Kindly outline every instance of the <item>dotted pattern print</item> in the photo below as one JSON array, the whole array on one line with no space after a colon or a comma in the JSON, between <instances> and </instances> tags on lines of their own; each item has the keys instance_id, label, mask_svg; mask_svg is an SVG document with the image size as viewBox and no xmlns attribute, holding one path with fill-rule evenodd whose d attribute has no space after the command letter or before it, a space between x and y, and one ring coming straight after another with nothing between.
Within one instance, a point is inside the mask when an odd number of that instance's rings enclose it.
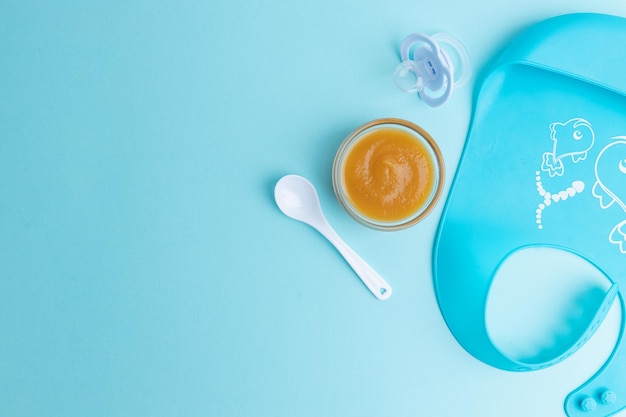
<instances>
[{"instance_id":1,"label":"dotted pattern print","mask_svg":"<svg viewBox=\"0 0 626 417\"><path fill-rule=\"evenodd\" d=\"M543 198L543 202L539 204L536 210L536 223L538 229L543 229L542 218L544 209L552 205L576 196L584 191L585 185L583 181L577 180L572 182L571 186L566 188L565 190L561 190L554 192L547 191L543 186L541 179L541 172L536 170L536 188L539 195Z\"/></svg>"}]
</instances>

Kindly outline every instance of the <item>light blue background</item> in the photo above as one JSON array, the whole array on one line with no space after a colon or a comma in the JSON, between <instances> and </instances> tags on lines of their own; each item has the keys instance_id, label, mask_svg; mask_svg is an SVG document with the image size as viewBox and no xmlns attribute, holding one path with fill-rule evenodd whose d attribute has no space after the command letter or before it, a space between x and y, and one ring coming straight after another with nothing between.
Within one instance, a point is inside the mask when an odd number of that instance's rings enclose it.
<instances>
[{"instance_id":1,"label":"light blue background","mask_svg":"<svg viewBox=\"0 0 626 417\"><path fill-rule=\"evenodd\" d=\"M404 232L382 233L357 225L341 209L332 192L330 170L334 153L344 136L360 124L378 117L402 117L422 126L440 143L448 169L447 190L468 128L475 77L442 108L430 109L394 88L391 75L399 60L398 45L409 32L451 32L467 45L478 73L519 30L546 17L577 11L594 11L626 16L626 3L616 0L429 2L402 0L239 1L2 1L0 8L0 417L310 416L409 417L563 416L563 398L595 372L611 350L617 321L615 313L578 355L555 367L526 375L502 372L478 362L461 349L446 328L436 304L430 273L432 242L443 204L425 221ZM329 244L311 228L282 216L272 200L274 182L287 173L303 174L316 185L326 215L340 235L393 285L394 294L387 302L376 301Z\"/></svg>"}]
</instances>

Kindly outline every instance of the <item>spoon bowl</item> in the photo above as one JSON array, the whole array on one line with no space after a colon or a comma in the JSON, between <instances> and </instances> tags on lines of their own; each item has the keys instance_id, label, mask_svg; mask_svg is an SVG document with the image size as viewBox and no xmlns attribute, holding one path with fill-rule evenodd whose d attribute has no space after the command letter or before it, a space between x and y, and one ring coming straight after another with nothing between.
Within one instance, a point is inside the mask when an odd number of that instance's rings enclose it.
<instances>
[{"instance_id":1,"label":"spoon bowl","mask_svg":"<svg viewBox=\"0 0 626 417\"><path fill-rule=\"evenodd\" d=\"M294 175L287 175L280 179L275 188L275 200L280 210L287 216L299 221L307 223L313 221L319 225L323 220L323 215L317 192L312 183L300 176Z\"/></svg>"}]
</instances>

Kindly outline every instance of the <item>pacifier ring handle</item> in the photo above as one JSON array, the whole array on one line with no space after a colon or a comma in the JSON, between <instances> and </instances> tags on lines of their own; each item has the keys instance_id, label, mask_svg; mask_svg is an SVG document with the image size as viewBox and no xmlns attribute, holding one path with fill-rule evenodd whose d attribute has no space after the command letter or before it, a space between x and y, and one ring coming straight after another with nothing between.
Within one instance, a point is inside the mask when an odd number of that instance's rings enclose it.
<instances>
[{"instance_id":1,"label":"pacifier ring handle","mask_svg":"<svg viewBox=\"0 0 626 417\"><path fill-rule=\"evenodd\" d=\"M454 81L455 87L459 88L466 84L472 74L471 62L470 59L469 54L464 44L457 38L447 33L438 33L431 36L441 47L447 45L448 48L443 47L442 50L450 62L454 62L450 54L452 52L456 53L457 61L453 63L455 71L454 76Z\"/></svg>"}]
</instances>

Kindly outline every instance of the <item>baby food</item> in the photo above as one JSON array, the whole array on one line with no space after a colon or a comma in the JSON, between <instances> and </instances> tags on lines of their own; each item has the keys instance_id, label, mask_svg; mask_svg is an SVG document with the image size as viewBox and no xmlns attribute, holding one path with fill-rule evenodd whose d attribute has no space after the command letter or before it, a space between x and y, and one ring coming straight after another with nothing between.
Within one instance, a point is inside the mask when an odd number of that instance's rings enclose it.
<instances>
[{"instance_id":1,"label":"baby food","mask_svg":"<svg viewBox=\"0 0 626 417\"><path fill-rule=\"evenodd\" d=\"M357 219L369 225L396 225L411 221L430 208L431 203L438 197L441 183L441 159L439 151L434 142L425 138L426 132L414 130L408 122L404 124L392 123L375 123L347 140L340 149L335 164L335 186L338 196L344 207L357 213Z\"/></svg>"}]
</instances>

